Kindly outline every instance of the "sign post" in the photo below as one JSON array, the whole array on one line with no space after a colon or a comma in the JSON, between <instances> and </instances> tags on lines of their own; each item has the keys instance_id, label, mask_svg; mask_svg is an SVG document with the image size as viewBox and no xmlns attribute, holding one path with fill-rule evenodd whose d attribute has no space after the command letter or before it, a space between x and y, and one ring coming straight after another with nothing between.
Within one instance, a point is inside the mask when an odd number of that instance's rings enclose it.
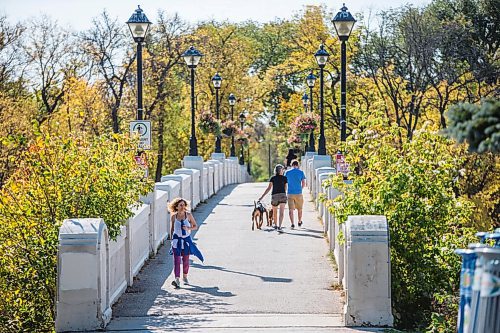
<instances>
[{"instance_id":1,"label":"sign post","mask_svg":"<svg viewBox=\"0 0 500 333\"><path fill-rule=\"evenodd\" d=\"M138 149L150 150L152 145L151 128L151 122L148 120L140 120L136 121L130 121L130 135L134 135L136 132L139 136L139 140Z\"/></svg>"}]
</instances>

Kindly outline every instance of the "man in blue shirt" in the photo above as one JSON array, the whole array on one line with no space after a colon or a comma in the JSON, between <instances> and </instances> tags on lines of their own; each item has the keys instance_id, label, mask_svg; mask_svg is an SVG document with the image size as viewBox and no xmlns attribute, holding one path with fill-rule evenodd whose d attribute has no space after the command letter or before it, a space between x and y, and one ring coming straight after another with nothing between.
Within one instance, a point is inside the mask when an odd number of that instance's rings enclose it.
<instances>
[{"instance_id":1,"label":"man in blue shirt","mask_svg":"<svg viewBox=\"0 0 500 333\"><path fill-rule=\"evenodd\" d=\"M303 199L302 190L305 186L305 181L306 177L303 171L299 169L299 162L296 160L292 160L291 165L292 169L288 170L285 174L288 183L287 198L288 199L289 217L291 222L291 226L292 230L295 227L294 222L294 209L297 209L298 213L298 226L301 227L302 225L302 217Z\"/></svg>"}]
</instances>

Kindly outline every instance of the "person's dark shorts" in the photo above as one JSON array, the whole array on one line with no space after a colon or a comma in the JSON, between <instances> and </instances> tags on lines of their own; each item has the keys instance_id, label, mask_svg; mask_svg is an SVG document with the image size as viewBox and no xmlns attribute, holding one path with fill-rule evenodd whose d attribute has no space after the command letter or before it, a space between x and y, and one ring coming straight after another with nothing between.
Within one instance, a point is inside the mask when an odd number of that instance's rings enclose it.
<instances>
[{"instance_id":1,"label":"person's dark shorts","mask_svg":"<svg viewBox=\"0 0 500 333\"><path fill-rule=\"evenodd\" d=\"M284 193L276 193L278 194L273 194L271 198L271 205L274 206L279 206L279 204L283 203L287 203L287 195Z\"/></svg>"}]
</instances>

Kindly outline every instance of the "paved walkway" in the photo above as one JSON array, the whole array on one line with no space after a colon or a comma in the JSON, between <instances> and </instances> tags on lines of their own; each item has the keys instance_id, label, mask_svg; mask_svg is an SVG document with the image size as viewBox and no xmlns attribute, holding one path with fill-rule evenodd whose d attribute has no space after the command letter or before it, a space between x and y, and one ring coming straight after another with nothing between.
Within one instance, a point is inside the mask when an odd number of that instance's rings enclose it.
<instances>
[{"instance_id":1,"label":"paved walkway","mask_svg":"<svg viewBox=\"0 0 500 333\"><path fill-rule=\"evenodd\" d=\"M307 194L302 227L291 231L286 209L283 234L264 226L262 230L251 231L251 214L254 202L263 192L268 183L248 183L227 187L196 209L194 215L200 227L193 237L205 258L204 264L194 257L189 274L190 285L177 290L171 287L173 262L168 253L168 244L161 248L157 256L148 262L137 277L133 287L129 288L113 308L113 319L106 330L111 331L148 332L158 331L221 332L258 332L262 331L283 332L319 332L323 331L350 332L354 330L344 328L341 320L342 302L341 292L334 289L333 282L336 273L328 257L328 246L322 232L322 227Z\"/></svg>"}]
</instances>

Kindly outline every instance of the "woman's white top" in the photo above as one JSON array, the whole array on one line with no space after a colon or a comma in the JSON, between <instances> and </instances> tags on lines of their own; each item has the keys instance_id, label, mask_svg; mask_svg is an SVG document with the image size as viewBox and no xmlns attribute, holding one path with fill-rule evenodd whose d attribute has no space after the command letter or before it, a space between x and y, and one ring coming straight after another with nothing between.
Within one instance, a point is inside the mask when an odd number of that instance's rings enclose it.
<instances>
[{"instance_id":1,"label":"woman's white top","mask_svg":"<svg viewBox=\"0 0 500 333\"><path fill-rule=\"evenodd\" d=\"M191 227L191 225L188 218L189 213L187 211L186 213L186 218L183 220L178 220L177 218L177 214L173 215L175 216L174 221L174 234L181 238L185 238L191 235L191 230L184 230L185 234L183 236L182 231L182 226ZM177 248L178 239L172 239L172 246L173 248Z\"/></svg>"}]
</instances>

